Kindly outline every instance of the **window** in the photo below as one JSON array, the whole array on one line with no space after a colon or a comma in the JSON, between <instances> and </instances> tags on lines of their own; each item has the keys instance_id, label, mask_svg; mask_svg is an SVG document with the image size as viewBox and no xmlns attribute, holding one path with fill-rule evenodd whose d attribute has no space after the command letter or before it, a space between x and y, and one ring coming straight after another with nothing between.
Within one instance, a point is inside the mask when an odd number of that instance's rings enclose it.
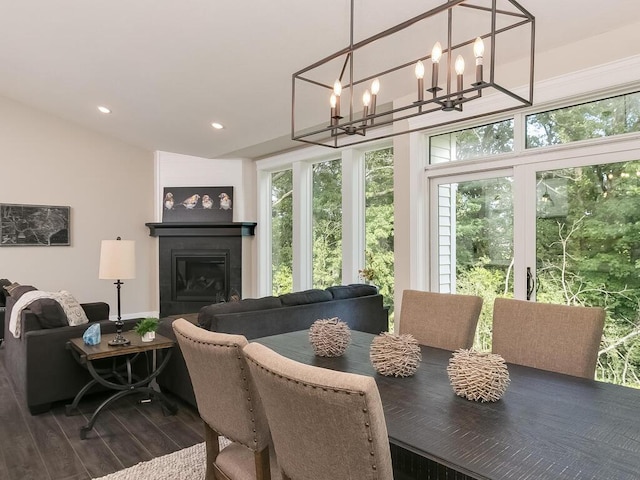
<instances>
[{"instance_id":1,"label":"window","mask_svg":"<svg viewBox=\"0 0 640 480\"><path fill-rule=\"evenodd\" d=\"M393 324L394 272L394 201L393 178L393 148L365 152L365 267L366 279L379 287L381 293L385 299L385 304L389 305L390 329Z\"/></svg>"},{"instance_id":2,"label":"window","mask_svg":"<svg viewBox=\"0 0 640 480\"><path fill-rule=\"evenodd\" d=\"M526 148L534 148L567 143L582 140L605 137L627 133L640 131L640 92L622 95L534 114L526 115Z\"/></svg>"},{"instance_id":3,"label":"window","mask_svg":"<svg viewBox=\"0 0 640 480\"><path fill-rule=\"evenodd\" d=\"M313 197L312 201L313 219L312 235L313 241L312 255L313 259L313 288L323 288L341 284L342 276L342 167L340 159L313 164Z\"/></svg>"},{"instance_id":4,"label":"window","mask_svg":"<svg viewBox=\"0 0 640 480\"><path fill-rule=\"evenodd\" d=\"M271 173L271 185L272 249L271 253L272 263L272 290L274 295L292 292L293 288L293 280L292 276L293 260L292 240L293 234L293 178L292 169Z\"/></svg>"},{"instance_id":5,"label":"window","mask_svg":"<svg viewBox=\"0 0 640 480\"><path fill-rule=\"evenodd\" d=\"M435 164L484 157L513 151L514 125L513 118L503 121L430 137L430 163Z\"/></svg>"},{"instance_id":6,"label":"window","mask_svg":"<svg viewBox=\"0 0 640 480\"><path fill-rule=\"evenodd\" d=\"M640 135L628 135L621 141L607 141L605 137L640 132L640 92L538 113L516 115L513 121L526 127L515 132L511 140L515 155L488 156L479 164L462 168L444 165L436 169L425 169L429 180L430 254L430 290L474 294L484 298L475 347L481 350L491 350L492 301L499 296L549 303L603 307L607 313L595 379L640 389L640 283L636 272L640 261L640 154ZM447 162L465 157L458 150L470 149L471 156L480 151L502 153L488 142L489 149L483 151L477 143L461 141L457 136L470 130L451 133L451 138L438 134L430 144L432 158L435 152ZM523 149L566 144L580 140L584 142L549 150L531 150L528 155L518 155Z\"/></svg>"}]
</instances>

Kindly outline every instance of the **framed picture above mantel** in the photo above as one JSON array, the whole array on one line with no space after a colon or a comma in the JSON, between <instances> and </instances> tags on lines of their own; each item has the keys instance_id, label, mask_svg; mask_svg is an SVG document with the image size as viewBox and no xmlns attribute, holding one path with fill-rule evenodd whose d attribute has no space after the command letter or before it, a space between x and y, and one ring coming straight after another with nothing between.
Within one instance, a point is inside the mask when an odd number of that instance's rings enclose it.
<instances>
[{"instance_id":1,"label":"framed picture above mantel","mask_svg":"<svg viewBox=\"0 0 640 480\"><path fill-rule=\"evenodd\" d=\"M164 187L162 205L163 209L162 222L233 222L233 186L209 186L207 187Z\"/></svg>"},{"instance_id":2,"label":"framed picture above mantel","mask_svg":"<svg viewBox=\"0 0 640 480\"><path fill-rule=\"evenodd\" d=\"M0 204L0 246L70 246L70 206L63 206L30 205L16 204Z\"/></svg>"}]
</instances>

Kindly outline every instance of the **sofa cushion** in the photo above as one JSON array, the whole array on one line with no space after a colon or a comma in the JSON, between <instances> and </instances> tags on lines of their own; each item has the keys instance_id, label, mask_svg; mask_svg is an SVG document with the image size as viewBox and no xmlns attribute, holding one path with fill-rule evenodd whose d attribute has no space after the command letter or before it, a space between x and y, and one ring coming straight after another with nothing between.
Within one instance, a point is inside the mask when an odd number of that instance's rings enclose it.
<instances>
[{"instance_id":1,"label":"sofa cushion","mask_svg":"<svg viewBox=\"0 0 640 480\"><path fill-rule=\"evenodd\" d=\"M0 279L0 306L5 306L6 304L6 297L8 294L4 287L12 284L12 282L7 279Z\"/></svg>"},{"instance_id":2,"label":"sofa cushion","mask_svg":"<svg viewBox=\"0 0 640 480\"><path fill-rule=\"evenodd\" d=\"M55 299L49 298L43 298L33 301L28 307L36 317L42 329L63 327L68 325L67 317L62 307Z\"/></svg>"},{"instance_id":3,"label":"sofa cushion","mask_svg":"<svg viewBox=\"0 0 640 480\"><path fill-rule=\"evenodd\" d=\"M348 285L332 286L326 289L330 292L335 300L342 299L373 295L378 294L378 289L376 286L364 284L352 284Z\"/></svg>"},{"instance_id":4,"label":"sofa cushion","mask_svg":"<svg viewBox=\"0 0 640 480\"><path fill-rule=\"evenodd\" d=\"M322 302L333 300L332 294L326 290L316 289L311 289L305 291L295 292L282 295L279 297L283 306L291 306Z\"/></svg>"},{"instance_id":5,"label":"sofa cushion","mask_svg":"<svg viewBox=\"0 0 640 480\"><path fill-rule=\"evenodd\" d=\"M201 309L198 315L198 325L203 328L210 330L213 317L219 314L236 313L268 309L278 308L283 305L278 297L269 296L255 299L251 298L244 299L239 301L218 303L206 306Z\"/></svg>"}]
</instances>

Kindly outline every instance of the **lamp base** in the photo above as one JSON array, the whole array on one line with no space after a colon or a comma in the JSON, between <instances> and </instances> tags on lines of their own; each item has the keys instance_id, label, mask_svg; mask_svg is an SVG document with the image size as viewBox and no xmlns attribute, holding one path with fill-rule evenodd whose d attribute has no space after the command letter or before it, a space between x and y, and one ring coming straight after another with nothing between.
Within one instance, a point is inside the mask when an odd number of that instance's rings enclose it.
<instances>
[{"instance_id":1,"label":"lamp base","mask_svg":"<svg viewBox=\"0 0 640 480\"><path fill-rule=\"evenodd\" d=\"M109 347L110 346L122 346L129 345L131 342L123 336L118 332L115 338L108 342Z\"/></svg>"}]
</instances>

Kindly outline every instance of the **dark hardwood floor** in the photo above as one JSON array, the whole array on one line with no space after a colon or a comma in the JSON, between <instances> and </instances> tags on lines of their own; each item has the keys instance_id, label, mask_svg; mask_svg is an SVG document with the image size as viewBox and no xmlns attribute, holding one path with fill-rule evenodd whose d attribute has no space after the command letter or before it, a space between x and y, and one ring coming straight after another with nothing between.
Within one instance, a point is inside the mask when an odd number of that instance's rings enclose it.
<instances>
[{"instance_id":1,"label":"dark hardwood floor","mask_svg":"<svg viewBox=\"0 0 640 480\"><path fill-rule=\"evenodd\" d=\"M197 412L189 406L172 398L178 404L179 410L175 416L165 416L158 403L138 403L135 396L127 397L117 402L101 414L93 430L89 432L85 440L80 439L80 427L86 424L96 406L105 398L103 394L88 396L80 405L81 414L66 417L64 403L55 404L51 411L37 416L32 416L26 407L26 402L17 395L7 375L4 363L4 348L0 347L0 480L83 480L99 477L156 457L182 449L204 441L204 430Z\"/></svg>"}]
</instances>

